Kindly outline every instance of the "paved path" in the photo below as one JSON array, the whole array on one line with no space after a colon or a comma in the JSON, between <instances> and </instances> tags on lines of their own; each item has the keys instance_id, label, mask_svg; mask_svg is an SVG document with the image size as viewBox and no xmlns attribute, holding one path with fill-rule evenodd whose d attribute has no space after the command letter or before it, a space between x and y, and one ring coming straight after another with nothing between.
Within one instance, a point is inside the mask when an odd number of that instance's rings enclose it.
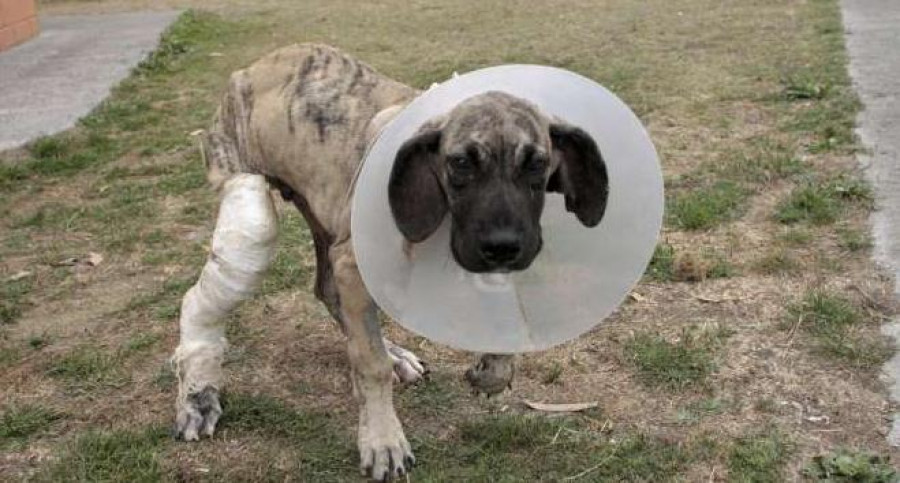
<instances>
[{"instance_id":1,"label":"paved path","mask_svg":"<svg viewBox=\"0 0 900 483\"><path fill-rule=\"evenodd\" d=\"M856 88L865 106L858 120L858 132L864 144L870 151L860 159L867 168L866 172L875 187L879 208L872 218L878 261L891 270L896 280L900 284L900 0L841 0L848 50L851 58L850 69ZM892 382L891 394L894 401L900 402L900 353L885 366L886 377ZM900 446L900 414L896 414L888 439L893 446ZM900 342L900 319L884 328ZM895 292L900 298L900 285L895 285Z\"/></svg>"},{"instance_id":2,"label":"paved path","mask_svg":"<svg viewBox=\"0 0 900 483\"><path fill-rule=\"evenodd\" d=\"M11 49L0 53L0 150L19 146L36 137L68 129L108 95L111 87L128 75L132 67L156 46L161 33L177 16L177 11L95 15L45 16L40 18L41 32L38 37Z\"/></svg>"}]
</instances>

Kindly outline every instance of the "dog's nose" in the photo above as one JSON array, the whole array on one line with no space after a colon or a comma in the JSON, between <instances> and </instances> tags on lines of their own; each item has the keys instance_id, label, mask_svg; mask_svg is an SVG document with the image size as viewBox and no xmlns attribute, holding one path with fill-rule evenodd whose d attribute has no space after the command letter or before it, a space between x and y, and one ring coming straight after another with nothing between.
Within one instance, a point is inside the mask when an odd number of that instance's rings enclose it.
<instances>
[{"instance_id":1,"label":"dog's nose","mask_svg":"<svg viewBox=\"0 0 900 483\"><path fill-rule=\"evenodd\" d=\"M490 233L486 238L482 240L480 248L482 255L486 261L496 264L510 263L518 258L521 252L521 240L519 235L513 230L497 230Z\"/></svg>"}]
</instances>

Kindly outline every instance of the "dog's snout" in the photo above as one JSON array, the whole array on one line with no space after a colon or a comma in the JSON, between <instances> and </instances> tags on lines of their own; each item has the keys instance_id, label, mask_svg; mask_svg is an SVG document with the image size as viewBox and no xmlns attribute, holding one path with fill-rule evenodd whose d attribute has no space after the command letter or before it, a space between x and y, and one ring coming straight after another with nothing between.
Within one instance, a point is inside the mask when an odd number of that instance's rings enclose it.
<instances>
[{"instance_id":1,"label":"dog's snout","mask_svg":"<svg viewBox=\"0 0 900 483\"><path fill-rule=\"evenodd\" d=\"M522 243L521 236L513 230L495 230L490 233L481 241L480 248L481 253L485 260L493 264L501 265L513 262L517 260L522 251Z\"/></svg>"}]
</instances>

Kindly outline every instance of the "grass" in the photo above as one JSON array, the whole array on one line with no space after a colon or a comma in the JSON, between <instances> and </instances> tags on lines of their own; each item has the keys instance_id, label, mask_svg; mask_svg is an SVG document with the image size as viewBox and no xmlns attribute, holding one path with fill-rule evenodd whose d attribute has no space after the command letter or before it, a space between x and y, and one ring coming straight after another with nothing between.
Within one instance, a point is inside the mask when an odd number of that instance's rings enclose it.
<instances>
[{"instance_id":1,"label":"grass","mask_svg":"<svg viewBox=\"0 0 900 483\"><path fill-rule=\"evenodd\" d=\"M784 436L773 430L741 438L736 441L729 454L728 464L730 481L745 483L762 483L776 481L782 481L784 477L783 468L790 451L788 443L784 440Z\"/></svg>"},{"instance_id":2,"label":"grass","mask_svg":"<svg viewBox=\"0 0 900 483\"><path fill-rule=\"evenodd\" d=\"M189 9L165 35L160 47L74 130L35 141L23 151L0 153L0 279L24 269L35 272L17 297L0 296L18 322L0 325L0 386L61 418L23 439L29 446L57 457L34 463L14 444L11 458L4 459L0 480L352 481L356 478L355 413L340 332L329 325L324 309L309 305L314 259L306 223L290 208L282 218L277 259L261 294L228 319L226 411L217 437L197 445L168 443L160 428L172 418L175 376L166 363L178 331L173 329L183 293L194 283L207 254L217 198L207 187L194 140L188 133L207 126L230 73L281 45L306 41L334 44L395 79L422 88L458 72L501 63L541 63L567 68L609 87L635 110L658 147L668 181L666 242L659 245L639 291L646 300L627 304L597 329L542 356L539 370L519 371L512 395L485 401L470 396L459 375L467 356L389 330L431 362L432 379L397 392L394 399L420 463L411 477L418 481L780 481L800 477L787 471L809 463L801 458L842 444L885 453L882 388L876 382L877 358L860 364L853 354L878 351L878 323L884 315L852 302L858 321L821 340L804 322L787 350L790 364L763 355L783 323L784 299L802 303L812 281L829 280L888 290L874 274L860 228L872 203L851 156L858 147L851 131L857 107L846 73L837 1L735 3L725 10L704 0L596 3L582 0L531 4L526 8L470 0L408 3L174 1L173 6L215 8L221 15ZM602 412L554 417L520 413L522 399L566 402L598 399ZM827 433L799 423L788 405L797 394L822 402L832 418ZM94 271L40 268L59 257L98 251L106 261ZM764 399L775 409L758 412L773 429L761 433L748 405ZM768 270L755 264L777 247L786 257L774 257ZM616 351L617 334L637 334ZM831 206L820 225L815 203ZM129 411L122 394L147 410ZM765 277L764 270L790 272L791 277ZM811 210L799 194L812 186ZM851 356L834 356L823 339Z\"/></svg>"},{"instance_id":3,"label":"grass","mask_svg":"<svg viewBox=\"0 0 900 483\"><path fill-rule=\"evenodd\" d=\"M894 352L889 344L879 335L867 335L860 329L873 323L869 316L859 307L849 299L841 295L821 290L812 290L801 300L795 302L788 307L789 325L794 332L799 328L813 339L815 348L822 353L855 366L864 367L877 367L884 363Z\"/></svg>"},{"instance_id":4,"label":"grass","mask_svg":"<svg viewBox=\"0 0 900 483\"><path fill-rule=\"evenodd\" d=\"M673 194L667 199L667 211L669 224L677 229L688 230L709 230L721 224L735 219L743 209L747 194L738 184L728 181L720 181L708 187L699 187L686 191L680 191Z\"/></svg>"},{"instance_id":5,"label":"grass","mask_svg":"<svg viewBox=\"0 0 900 483\"><path fill-rule=\"evenodd\" d=\"M846 449L839 449L837 451L817 456L803 469L803 473L807 478L818 481L826 481L840 483L844 482L877 483L896 483L900 477L899 473L890 463L890 458L870 453L871 452Z\"/></svg>"},{"instance_id":6,"label":"grass","mask_svg":"<svg viewBox=\"0 0 900 483\"><path fill-rule=\"evenodd\" d=\"M566 478L587 481L655 481L666 479L684 468L693 456L691 448L664 442L640 435L624 435L618 440L612 440L597 432L590 430L585 419L577 418L551 419L539 416L509 414L476 418L462 423L449 441L417 441L413 443L418 452L420 462L416 478L425 481L487 481L502 476L503 481L561 481Z\"/></svg>"},{"instance_id":7,"label":"grass","mask_svg":"<svg viewBox=\"0 0 900 483\"><path fill-rule=\"evenodd\" d=\"M0 281L0 325L14 323L20 318L23 312L28 305L26 298L28 294L32 289L33 283L29 276L23 279L12 281Z\"/></svg>"},{"instance_id":8,"label":"grass","mask_svg":"<svg viewBox=\"0 0 900 483\"><path fill-rule=\"evenodd\" d=\"M790 274L798 272L802 269L801 263L792 255L790 251L783 248L775 248L755 262L756 269L761 273L768 275Z\"/></svg>"},{"instance_id":9,"label":"grass","mask_svg":"<svg viewBox=\"0 0 900 483\"><path fill-rule=\"evenodd\" d=\"M660 282L700 282L708 279L725 278L737 275L737 270L729 261L725 255L716 250L704 247L699 250L693 250L676 253L675 247L667 243L662 243L656 247L645 274L649 279Z\"/></svg>"},{"instance_id":10,"label":"grass","mask_svg":"<svg viewBox=\"0 0 900 483\"><path fill-rule=\"evenodd\" d=\"M872 247L872 242L871 235L867 232L847 227L839 227L837 231L839 246L845 250L851 252L857 252L867 250Z\"/></svg>"},{"instance_id":11,"label":"grass","mask_svg":"<svg viewBox=\"0 0 900 483\"><path fill-rule=\"evenodd\" d=\"M111 353L103 348L89 345L85 345L76 348L65 354L50 361L45 370L46 374L65 383L71 389L86 391L112 387L118 387L127 383L129 379L127 374L121 368L121 356L117 353Z\"/></svg>"},{"instance_id":12,"label":"grass","mask_svg":"<svg viewBox=\"0 0 900 483\"><path fill-rule=\"evenodd\" d=\"M90 431L82 434L69 444L57 462L51 465L39 479L50 481L124 481L147 482L159 481L165 476L160 459L160 450L171 440L167 430L160 427L150 427L136 430Z\"/></svg>"},{"instance_id":13,"label":"grass","mask_svg":"<svg viewBox=\"0 0 900 483\"><path fill-rule=\"evenodd\" d=\"M675 342L670 342L659 336L648 334L638 334L626 344L625 350L628 358L634 366L640 379L651 386L659 386L672 390L679 390L703 384L715 368L710 352L711 347L707 342L685 331L681 339Z\"/></svg>"},{"instance_id":14,"label":"grass","mask_svg":"<svg viewBox=\"0 0 900 483\"><path fill-rule=\"evenodd\" d=\"M45 431L56 421L62 417L59 413L39 405L19 405L5 408L0 416L0 448L24 441L33 436Z\"/></svg>"},{"instance_id":15,"label":"grass","mask_svg":"<svg viewBox=\"0 0 900 483\"><path fill-rule=\"evenodd\" d=\"M790 196L779 204L776 210L775 219L784 224L793 224L803 222L815 225L824 225L834 223L851 205L860 205L867 206L872 203L871 189L864 181L846 176L840 176L825 182L808 182L799 186L791 192Z\"/></svg>"}]
</instances>

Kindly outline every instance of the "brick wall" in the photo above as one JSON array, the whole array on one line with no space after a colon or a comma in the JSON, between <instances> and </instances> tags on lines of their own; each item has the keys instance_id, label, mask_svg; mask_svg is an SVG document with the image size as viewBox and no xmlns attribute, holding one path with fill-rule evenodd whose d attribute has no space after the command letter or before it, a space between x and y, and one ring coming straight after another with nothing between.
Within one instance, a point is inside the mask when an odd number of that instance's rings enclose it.
<instances>
[{"instance_id":1,"label":"brick wall","mask_svg":"<svg viewBox=\"0 0 900 483\"><path fill-rule=\"evenodd\" d=\"M38 30L35 2L34 0L0 0L0 51L7 49L28 39L37 34Z\"/></svg>"}]
</instances>

